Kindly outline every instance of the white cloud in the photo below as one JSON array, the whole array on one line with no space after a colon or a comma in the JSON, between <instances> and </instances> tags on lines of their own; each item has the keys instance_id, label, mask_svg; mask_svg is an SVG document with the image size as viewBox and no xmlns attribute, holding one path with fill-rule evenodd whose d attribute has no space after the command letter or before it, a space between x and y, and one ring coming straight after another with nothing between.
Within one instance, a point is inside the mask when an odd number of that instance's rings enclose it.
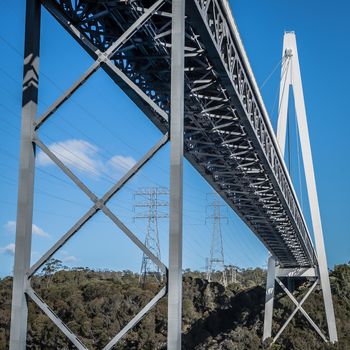
<instances>
[{"instance_id":1,"label":"white cloud","mask_svg":"<svg viewBox=\"0 0 350 350\"><path fill-rule=\"evenodd\" d=\"M126 173L137 161L131 156L115 155L105 162L100 158L100 149L95 145L83 140L77 139L70 139L65 141L54 143L47 147L66 165L79 171L79 172L98 177L103 173L107 174L114 178L119 175ZM39 166L49 166L55 163L49 158L41 149L37 156L36 161Z\"/></svg>"},{"instance_id":2,"label":"white cloud","mask_svg":"<svg viewBox=\"0 0 350 350\"><path fill-rule=\"evenodd\" d=\"M132 157L131 156L127 156L115 155L107 162L111 172L125 173L129 170L136 164L136 160Z\"/></svg>"},{"instance_id":3,"label":"white cloud","mask_svg":"<svg viewBox=\"0 0 350 350\"><path fill-rule=\"evenodd\" d=\"M50 237L50 235L41 228L34 224L32 226L32 233L39 236L44 237Z\"/></svg>"},{"instance_id":4,"label":"white cloud","mask_svg":"<svg viewBox=\"0 0 350 350\"><path fill-rule=\"evenodd\" d=\"M50 235L37 225L33 224L32 227L32 232L33 234L41 237L45 237L49 238L50 236ZM16 230L16 222L14 221L8 221L4 226L4 227L7 232L14 233Z\"/></svg>"},{"instance_id":5,"label":"white cloud","mask_svg":"<svg viewBox=\"0 0 350 350\"><path fill-rule=\"evenodd\" d=\"M78 261L78 258L73 255L71 255L66 251L62 251L61 254L61 259L63 263L70 263Z\"/></svg>"},{"instance_id":6,"label":"white cloud","mask_svg":"<svg viewBox=\"0 0 350 350\"><path fill-rule=\"evenodd\" d=\"M78 260L77 257L76 257L72 255L68 255L64 257L63 258L62 260L64 263L75 262Z\"/></svg>"},{"instance_id":7,"label":"white cloud","mask_svg":"<svg viewBox=\"0 0 350 350\"><path fill-rule=\"evenodd\" d=\"M9 255L14 256L15 252L15 244L13 243L12 243L8 244L8 245L4 247L0 247L0 253L4 253Z\"/></svg>"},{"instance_id":8,"label":"white cloud","mask_svg":"<svg viewBox=\"0 0 350 350\"><path fill-rule=\"evenodd\" d=\"M98 158L98 154L99 150L98 147L86 141L77 139L71 139L61 142L54 143L49 146L50 151L56 155L64 164L68 166L76 169L84 173L91 174L99 176L103 170L103 163ZM53 164L52 160L41 150L37 156L37 164L41 166L47 166Z\"/></svg>"}]
</instances>

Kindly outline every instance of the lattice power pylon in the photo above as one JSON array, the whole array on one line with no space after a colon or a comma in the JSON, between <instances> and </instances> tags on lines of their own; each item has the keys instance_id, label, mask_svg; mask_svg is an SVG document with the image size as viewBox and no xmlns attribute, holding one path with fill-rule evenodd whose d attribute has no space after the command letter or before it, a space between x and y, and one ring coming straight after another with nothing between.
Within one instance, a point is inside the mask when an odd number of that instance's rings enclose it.
<instances>
[{"instance_id":1,"label":"lattice power pylon","mask_svg":"<svg viewBox=\"0 0 350 350\"><path fill-rule=\"evenodd\" d=\"M206 196L214 197L211 203L206 207L211 212L207 215L206 220L210 220L212 223L211 244L210 255L208 263L207 278L209 282L214 278L212 278L215 273L220 273L221 276L219 281L225 286L227 286L227 280L225 263L224 256L224 248L222 236L221 226L222 220L228 220L227 216L222 214L221 209L222 207L226 207L226 205L222 203L220 197L215 193L210 193Z\"/></svg>"},{"instance_id":2,"label":"lattice power pylon","mask_svg":"<svg viewBox=\"0 0 350 350\"><path fill-rule=\"evenodd\" d=\"M237 283L237 267L235 266L230 265L226 266L226 268L229 274L230 278L230 280L229 278L231 284L233 283Z\"/></svg>"},{"instance_id":3,"label":"lattice power pylon","mask_svg":"<svg viewBox=\"0 0 350 350\"><path fill-rule=\"evenodd\" d=\"M168 201L161 198L169 195L169 190L165 188L155 187L151 187L149 188L145 188L134 192L134 201L135 199L134 209L135 213L134 218L135 220L140 219L146 221L146 230L144 244L160 261L161 259L161 252L159 234L158 219L168 218L168 213L158 209L168 207ZM158 266L145 254L143 253L140 274L140 282L145 283L148 276L152 276L159 282L163 281L163 276Z\"/></svg>"}]
</instances>

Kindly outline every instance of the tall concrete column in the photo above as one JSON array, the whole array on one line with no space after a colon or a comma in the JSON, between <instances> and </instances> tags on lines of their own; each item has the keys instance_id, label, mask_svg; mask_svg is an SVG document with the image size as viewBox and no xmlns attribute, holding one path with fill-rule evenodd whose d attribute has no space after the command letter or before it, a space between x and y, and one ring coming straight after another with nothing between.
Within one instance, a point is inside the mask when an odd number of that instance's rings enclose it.
<instances>
[{"instance_id":1,"label":"tall concrete column","mask_svg":"<svg viewBox=\"0 0 350 350\"><path fill-rule=\"evenodd\" d=\"M171 63L171 96L170 129L170 199L169 242L168 309L168 335L167 344L168 350L181 350L182 308L182 235L183 213L183 163L184 121L184 49L185 27L185 0L172 0L172 30Z\"/></svg>"},{"instance_id":2,"label":"tall concrete column","mask_svg":"<svg viewBox=\"0 0 350 350\"><path fill-rule=\"evenodd\" d=\"M271 337L272 331L273 310L274 300L275 285L276 269L276 262L273 256L270 256L268 260L267 280L266 287L265 309L264 320L263 341Z\"/></svg>"},{"instance_id":3,"label":"tall concrete column","mask_svg":"<svg viewBox=\"0 0 350 350\"><path fill-rule=\"evenodd\" d=\"M25 350L26 346L27 322L27 303L25 293L27 279L26 274L30 266L32 231L33 201L34 189L35 147L32 141L34 128L33 127L34 120L37 112L38 90L39 57L40 35L40 2L37 0L27 0L26 5L25 43L24 54L24 70L22 104L22 115L21 134L20 157L17 213L16 226L16 241L11 318L10 345L10 350Z\"/></svg>"},{"instance_id":4,"label":"tall concrete column","mask_svg":"<svg viewBox=\"0 0 350 350\"><path fill-rule=\"evenodd\" d=\"M334 343L338 341L335 316L328 271L328 267L325 248L321 218L315 177L312 153L303 90L295 32L286 32L284 36L283 52L282 54L288 61L287 65L286 80L281 79L280 98L280 109L278 118L277 137L283 156L286 140L286 133L288 113L288 92L291 85L293 89L295 109L300 140L308 196L317 257L319 274L322 290L326 314L330 342Z\"/></svg>"}]
</instances>

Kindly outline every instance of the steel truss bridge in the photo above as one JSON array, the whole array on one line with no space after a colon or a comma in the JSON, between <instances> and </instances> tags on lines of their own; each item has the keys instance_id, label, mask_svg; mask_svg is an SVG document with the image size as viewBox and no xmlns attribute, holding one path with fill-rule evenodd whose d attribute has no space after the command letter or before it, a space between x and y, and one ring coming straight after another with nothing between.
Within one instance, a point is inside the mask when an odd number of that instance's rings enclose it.
<instances>
[{"instance_id":1,"label":"steel truss bridge","mask_svg":"<svg viewBox=\"0 0 350 350\"><path fill-rule=\"evenodd\" d=\"M226 0L103 0L99 1L47 0L27 0L25 62L24 70L20 190L18 211L13 305L10 350L25 349L26 319L25 294L29 295L79 349L87 349L57 317L30 287L30 277L87 221L100 209L120 228L163 270L168 270L168 312L169 320L168 349L179 350L181 346L182 157L188 160L250 228L272 254L282 277L295 275L319 277L319 261L291 180L229 7ZM41 126L101 67L158 128L165 135L127 175L99 200L42 142L37 133ZM170 244L168 269L148 251L107 207L108 200L169 140L171 144L170 221ZM93 208L33 266L29 266L31 231L35 147L41 148L93 201ZM93 58L94 64L44 113L36 119L39 71L40 6L45 7L60 24ZM163 290L103 349L111 349L167 291ZM301 304L296 306L302 310Z\"/></svg>"},{"instance_id":2,"label":"steel truss bridge","mask_svg":"<svg viewBox=\"0 0 350 350\"><path fill-rule=\"evenodd\" d=\"M315 256L306 224L281 155L263 103L249 71L234 33L227 23L225 14L219 1L197 1L187 0L187 12L185 50L185 156L192 164L224 198L283 265L290 267L315 265ZM71 1L50 1L42 3L72 35L68 22L79 31L79 38L82 34L87 42L84 46L93 58L101 61L90 70L81 81L82 85L100 65L157 126L164 133L169 131L168 117L170 113L171 27L171 3L147 1L131 1L81 2L79 6L74 8ZM146 19L131 33L115 43L153 4ZM109 61L104 65L99 53L109 49Z\"/></svg>"}]
</instances>

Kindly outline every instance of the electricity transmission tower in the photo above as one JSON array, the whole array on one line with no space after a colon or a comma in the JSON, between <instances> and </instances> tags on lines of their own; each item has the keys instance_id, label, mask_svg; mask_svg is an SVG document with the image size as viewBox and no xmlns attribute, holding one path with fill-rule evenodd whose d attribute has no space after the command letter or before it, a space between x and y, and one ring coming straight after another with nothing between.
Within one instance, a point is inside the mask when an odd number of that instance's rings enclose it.
<instances>
[{"instance_id":1,"label":"electricity transmission tower","mask_svg":"<svg viewBox=\"0 0 350 350\"><path fill-rule=\"evenodd\" d=\"M232 265L228 265L227 267L226 265L226 268L230 276L230 281L231 285L233 283L237 283L237 267Z\"/></svg>"},{"instance_id":2,"label":"electricity transmission tower","mask_svg":"<svg viewBox=\"0 0 350 350\"><path fill-rule=\"evenodd\" d=\"M208 281L210 282L214 273L220 271L221 271L221 277L219 281L225 286L227 286L227 279L225 266L224 259L224 253L222 236L221 227L221 222L223 219L227 221L228 219L227 215L222 215L221 211L221 207L224 207L225 205L221 203L219 195L215 193L208 193L206 197L212 196L214 197L211 203L207 207L207 214L206 220L210 220L213 222L211 240L211 244L210 257L208 262L207 277Z\"/></svg>"},{"instance_id":3,"label":"electricity transmission tower","mask_svg":"<svg viewBox=\"0 0 350 350\"><path fill-rule=\"evenodd\" d=\"M161 258L159 235L158 219L164 218L168 218L168 213L166 212L159 211L159 207L168 207L168 201L161 198L169 195L169 191L167 188L155 187L145 188L134 192L134 201L135 199L134 210L135 214L133 219L140 219L147 220L145 239L144 245L160 260ZM147 255L143 253L140 274L140 282L145 283L147 276L154 276L158 282L162 281L162 275L158 266L154 264L152 260Z\"/></svg>"}]
</instances>

